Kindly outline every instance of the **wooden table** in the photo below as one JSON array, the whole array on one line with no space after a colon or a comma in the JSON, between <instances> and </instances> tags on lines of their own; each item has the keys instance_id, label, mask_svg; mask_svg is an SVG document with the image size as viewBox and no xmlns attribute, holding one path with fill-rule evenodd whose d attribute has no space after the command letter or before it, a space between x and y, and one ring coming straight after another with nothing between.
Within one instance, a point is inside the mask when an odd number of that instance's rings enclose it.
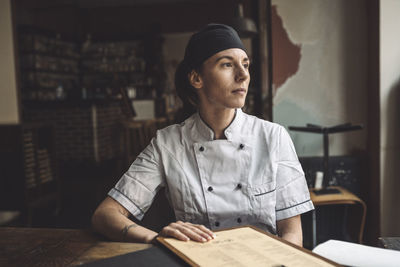
<instances>
[{"instance_id":1,"label":"wooden table","mask_svg":"<svg viewBox=\"0 0 400 267\"><path fill-rule=\"evenodd\" d=\"M72 266L119 255L141 250L151 247L153 245L145 244L131 243L109 242L105 241L104 238L88 230L66 229L21 228L0 227L0 266L15 266L19 267L28 266Z\"/></svg>"}]
</instances>

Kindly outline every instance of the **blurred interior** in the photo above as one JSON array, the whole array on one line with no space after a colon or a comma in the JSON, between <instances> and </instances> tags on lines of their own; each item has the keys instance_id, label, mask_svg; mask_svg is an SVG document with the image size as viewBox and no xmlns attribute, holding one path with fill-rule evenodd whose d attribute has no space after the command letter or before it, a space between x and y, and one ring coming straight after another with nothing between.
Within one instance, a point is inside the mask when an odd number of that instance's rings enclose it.
<instances>
[{"instance_id":1,"label":"blurred interior","mask_svg":"<svg viewBox=\"0 0 400 267\"><path fill-rule=\"evenodd\" d=\"M213 22L231 24L238 17L237 8L242 7L244 17L253 20L257 28L257 34L241 36L252 62L251 71L252 79L244 112L288 126L312 123L328 126L349 122L363 124L363 131L330 136L332 180L328 183L345 187L365 201L368 209L364 238L366 243L373 244L381 234L400 234L400 213L392 203L399 199L393 190L399 186L398 142L395 135L400 133L398 116L400 96L398 83L399 73L384 76L394 65L399 71L400 57L395 61L384 53L393 41L383 38L391 34L391 21L379 20L382 11L389 16L393 9L400 10L399 4L383 4L377 0L342 1L302 0L294 4L290 1L236 0L116 0L112 1L77 0L4 1L1 13L11 21L0 30L2 48L8 59L0 66L4 80L1 90L0 153L0 210L7 211L4 225L37 227L88 228L93 211L159 129L179 121L181 104L174 90L174 70L183 57L184 48L190 35L204 25ZM290 132L304 169L309 186L313 188L316 171L322 171L322 136ZM174 218L166 206L162 193L143 222L155 229ZM331 221L343 215L341 209L321 211L321 217L327 217L318 232L336 228ZM309 234L310 218L305 215L303 226L305 235ZM380 60L391 62L386 69Z\"/></svg>"}]
</instances>

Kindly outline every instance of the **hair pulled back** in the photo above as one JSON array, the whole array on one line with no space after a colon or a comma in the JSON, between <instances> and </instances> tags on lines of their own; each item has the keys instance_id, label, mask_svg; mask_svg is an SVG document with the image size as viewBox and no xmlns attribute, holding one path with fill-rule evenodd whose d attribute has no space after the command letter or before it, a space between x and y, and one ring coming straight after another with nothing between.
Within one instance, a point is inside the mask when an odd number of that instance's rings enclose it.
<instances>
[{"instance_id":1,"label":"hair pulled back","mask_svg":"<svg viewBox=\"0 0 400 267\"><path fill-rule=\"evenodd\" d=\"M178 97L180 98L183 104L182 109L178 115L178 121L182 121L189 117L197 111L198 100L198 96L195 88L191 84L189 80L189 75L193 70L186 62L182 61L178 66L175 73L175 86Z\"/></svg>"}]
</instances>

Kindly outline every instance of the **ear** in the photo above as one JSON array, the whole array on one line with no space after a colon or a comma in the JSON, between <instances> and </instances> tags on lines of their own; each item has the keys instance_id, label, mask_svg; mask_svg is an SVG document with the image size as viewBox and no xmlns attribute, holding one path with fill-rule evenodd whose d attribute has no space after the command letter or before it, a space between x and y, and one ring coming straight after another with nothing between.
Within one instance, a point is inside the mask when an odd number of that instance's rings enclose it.
<instances>
[{"instance_id":1,"label":"ear","mask_svg":"<svg viewBox=\"0 0 400 267\"><path fill-rule=\"evenodd\" d=\"M201 78L201 77L197 71L193 70L188 74L188 78L190 83L194 88L199 89L203 87L203 82Z\"/></svg>"}]
</instances>

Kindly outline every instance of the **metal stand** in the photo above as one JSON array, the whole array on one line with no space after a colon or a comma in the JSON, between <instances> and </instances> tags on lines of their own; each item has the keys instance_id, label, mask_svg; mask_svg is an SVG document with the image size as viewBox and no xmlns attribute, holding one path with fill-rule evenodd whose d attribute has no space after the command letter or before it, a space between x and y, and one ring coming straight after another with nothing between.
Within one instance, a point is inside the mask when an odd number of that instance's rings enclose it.
<instances>
[{"instance_id":1,"label":"metal stand","mask_svg":"<svg viewBox=\"0 0 400 267\"><path fill-rule=\"evenodd\" d=\"M323 134L323 174L324 172L323 181L323 188L315 191L315 195L332 194L336 194L341 193L335 189L329 188L329 182L331 177L330 173L329 158L329 134L358 130L362 129L362 125L353 125L350 123L346 123L330 127L324 127L317 125L311 124L307 124L306 127L301 127L289 126L289 129L295 131L307 132L312 133Z\"/></svg>"}]
</instances>

